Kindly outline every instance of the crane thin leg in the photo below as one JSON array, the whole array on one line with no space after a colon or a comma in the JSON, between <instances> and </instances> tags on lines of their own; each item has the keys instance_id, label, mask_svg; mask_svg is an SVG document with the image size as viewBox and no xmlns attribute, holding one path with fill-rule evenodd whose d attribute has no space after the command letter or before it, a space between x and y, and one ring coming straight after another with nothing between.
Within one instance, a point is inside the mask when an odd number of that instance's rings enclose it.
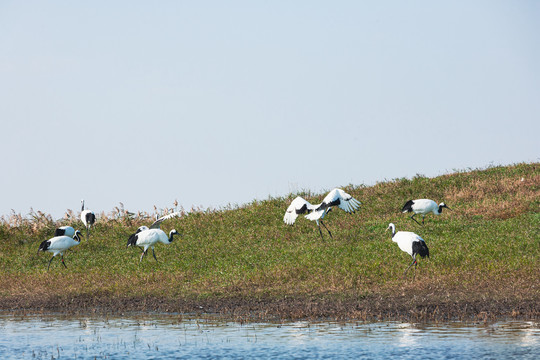
<instances>
[{"instance_id":1,"label":"crane thin leg","mask_svg":"<svg viewBox=\"0 0 540 360\"><path fill-rule=\"evenodd\" d=\"M415 221L418 225L421 225L414 217L416 214L417 213L413 214L410 218Z\"/></svg>"},{"instance_id":2,"label":"crane thin leg","mask_svg":"<svg viewBox=\"0 0 540 360\"><path fill-rule=\"evenodd\" d=\"M333 237L330 231L323 222L321 219L320 222L325 228L328 232L331 238L333 239Z\"/></svg>"},{"instance_id":3,"label":"crane thin leg","mask_svg":"<svg viewBox=\"0 0 540 360\"><path fill-rule=\"evenodd\" d=\"M318 226L317 224L319 232L322 240L324 240L324 238L319 224Z\"/></svg>"},{"instance_id":4,"label":"crane thin leg","mask_svg":"<svg viewBox=\"0 0 540 360\"><path fill-rule=\"evenodd\" d=\"M143 251L141 255L139 263L141 262L146 253L146 251Z\"/></svg>"},{"instance_id":5,"label":"crane thin leg","mask_svg":"<svg viewBox=\"0 0 540 360\"><path fill-rule=\"evenodd\" d=\"M416 260L414 257L412 263L408 266L404 273L404 277L412 265L416 264Z\"/></svg>"},{"instance_id":6,"label":"crane thin leg","mask_svg":"<svg viewBox=\"0 0 540 360\"><path fill-rule=\"evenodd\" d=\"M51 260L50 258L48 265L48 269L47 269L49 272L50 265L53 259L54 259L54 254L52 258L51 256Z\"/></svg>"}]
</instances>

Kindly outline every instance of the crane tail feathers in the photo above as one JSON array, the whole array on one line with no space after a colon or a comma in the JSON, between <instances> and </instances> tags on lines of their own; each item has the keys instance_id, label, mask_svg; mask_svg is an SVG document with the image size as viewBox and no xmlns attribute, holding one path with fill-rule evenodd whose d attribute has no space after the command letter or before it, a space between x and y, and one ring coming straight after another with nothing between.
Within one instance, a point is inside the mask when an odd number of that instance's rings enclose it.
<instances>
[{"instance_id":1,"label":"crane tail feathers","mask_svg":"<svg viewBox=\"0 0 540 360\"><path fill-rule=\"evenodd\" d=\"M410 200L406 202L401 211L403 212L401 213L411 212L413 211L412 207L414 203L413 200Z\"/></svg>"},{"instance_id":2,"label":"crane tail feathers","mask_svg":"<svg viewBox=\"0 0 540 360\"><path fill-rule=\"evenodd\" d=\"M429 259L429 250L425 242L423 241L414 241L412 245L413 254L417 254L421 256L423 258L428 257Z\"/></svg>"}]
</instances>

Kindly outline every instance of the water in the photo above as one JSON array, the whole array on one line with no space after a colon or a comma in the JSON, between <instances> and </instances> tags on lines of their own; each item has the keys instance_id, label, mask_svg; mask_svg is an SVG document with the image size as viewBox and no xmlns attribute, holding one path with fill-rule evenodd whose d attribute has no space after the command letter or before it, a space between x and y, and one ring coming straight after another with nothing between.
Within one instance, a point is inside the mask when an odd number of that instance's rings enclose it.
<instances>
[{"instance_id":1,"label":"water","mask_svg":"<svg viewBox=\"0 0 540 360\"><path fill-rule=\"evenodd\" d=\"M442 324L414 324L394 322L362 323L307 322L241 324L213 318L201 319L160 315L123 318L65 318L58 316L16 316L0 315L0 359L132 359L201 358L224 359L260 358L329 359L343 358L362 359L384 359L397 356L404 359L452 359L475 358L502 359L507 358L540 359L540 329L538 323L509 321L489 324L446 323Z\"/></svg>"}]
</instances>

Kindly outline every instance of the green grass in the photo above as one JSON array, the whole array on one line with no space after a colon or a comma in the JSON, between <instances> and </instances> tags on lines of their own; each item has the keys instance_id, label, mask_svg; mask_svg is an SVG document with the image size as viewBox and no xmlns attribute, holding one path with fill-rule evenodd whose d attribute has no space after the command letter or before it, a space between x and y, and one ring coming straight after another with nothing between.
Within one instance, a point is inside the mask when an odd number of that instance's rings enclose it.
<instances>
[{"instance_id":1,"label":"green grass","mask_svg":"<svg viewBox=\"0 0 540 360\"><path fill-rule=\"evenodd\" d=\"M139 264L140 251L135 248L126 249L127 238L138 226L152 222L138 218L129 220L118 215L100 218L90 238L65 255L67 271L56 258L46 272L50 253L36 254L40 242L51 237L55 227L68 224L82 230L82 224L78 220L56 223L44 214L7 219L0 223L0 270L2 274L0 297L45 295L72 296L76 295L181 298L281 298L285 296L362 297L377 294L402 294L404 287L427 292L437 289L493 292L495 298L505 285L519 286L524 296L538 299L538 276L540 268L540 164L534 163L459 172L434 178L418 177L381 182L373 186L346 186L345 190L362 202L362 208L356 214L347 214L340 210L332 211L325 221L335 237L322 240L314 223L300 216L293 227L285 225L282 220L285 210L296 194L283 198L274 198L224 210L195 211L177 219L167 220L161 227L166 231L175 228L183 235L170 245L156 245L158 264L150 255ZM402 275L411 258L399 250L386 229L389 222L395 223L398 230L414 231L424 238L430 249L431 259L420 259L415 281ZM398 210L410 198L431 198L438 202L445 201L452 209L439 216L427 215L425 227L419 226ZM313 203L320 203L325 193L307 198Z\"/></svg>"}]
</instances>

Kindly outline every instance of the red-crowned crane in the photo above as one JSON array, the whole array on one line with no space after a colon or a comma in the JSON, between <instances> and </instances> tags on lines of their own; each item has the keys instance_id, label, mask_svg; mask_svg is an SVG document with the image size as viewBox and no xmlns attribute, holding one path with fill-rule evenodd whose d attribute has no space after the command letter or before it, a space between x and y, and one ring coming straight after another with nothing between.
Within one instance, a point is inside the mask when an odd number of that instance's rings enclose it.
<instances>
[{"instance_id":1,"label":"red-crowned crane","mask_svg":"<svg viewBox=\"0 0 540 360\"><path fill-rule=\"evenodd\" d=\"M407 272L412 265L415 265L415 273L417 264L416 256L419 255L423 258L427 256L429 259L429 250L424 240L418 235L412 232L404 231L395 232L395 225L391 222L386 230L390 229L392 232L392 241L397 243L400 249L405 252L409 254L413 259L412 263L408 266L404 273L404 277Z\"/></svg>"},{"instance_id":2,"label":"red-crowned crane","mask_svg":"<svg viewBox=\"0 0 540 360\"><path fill-rule=\"evenodd\" d=\"M75 230L73 227L69 226L61 226L55 230L54 236L66 236L73 237L75 234Z\"/></svg>"},{"instance_id":3,"label":"red-crowned crane","mask_svg":"<svg viewBox=\"0 0 540 360\"><path fill-rule=\"evenodd\" d=\"M39 246L38 251L46 251L53 253L53 255L49 261L47 270L49 270L52 261L59 253L61 256L61 261L63 265L67 268L65 264L63 256L64 252L72 247L80 244L80 237L81 233L77 230L72 237L66 236L56 236L48 240L43 241Z\"/></svg>"},{"instance_id":4,"label":"red-crowned crane","mask_svg":"<svg viewBox=\"0 0 540 360\"><path fill-rule=\"evenodd\" d=\"M341 209L348 213L354 213L359 207L361 203L343 190L336 188L327 194L322 203L314 206L300 196L295 198L287 209L283 219L286 224L293 225L298 215L308 213L305 218L316 222L322 239L323 235L320 226L321 223L329 234L331 238L333 238L331 233L322 220L328 212L330 212L333 206L337 206Z\"/></svg>"},{"instance_id":5,"label":"red-crowned crane","mask_svg":"<svg viewBox=\"0 0 540 360\"><path fill-rule=\"evenodd\" d=\"M140 263L147 252L148 248L152 249L153 256L157 262L157 259L154 250L154 245L159 242L166 244L170 244L173 240L173 235L179 235L179 233L174 229L169 232L169 236L162 230L160 229L160 225L163 221L171 218L180 216L182 212L175 212L157 219L150 227L144 226L139 227L135 233L130 236L127 243L127 247L132 246L138 246L142 251L139 263Z\"/></svg>"},{"instance_id":6,"label":"red-crowned crane","mask_svg":"<svg viewBox=\"0 0 540 360\"><path fill-rule=\"evenodd\" d=\"M80 218L86 228L86 238L88 241L90 229L94 224L96 220L96 216L95 216L94 212L93 212L89 210L85 210L84 200L81 200L82 205Z\"/></svg>"},{"instance_id":7,"label":"red-crowned crane","mask_svg":"<svg viewBox=\"0 0 540 360\"><path fill-rule=\"evenodd\" d=\"M413 217L417 214L422 214L422 224L424 224L424 220L426 215L431 212L436 215L440 215L444 208L451 210L444 202L438 204L434 201L429 199L418 199L414 200L410 200L406 202L401 211L404 213L411 212L415 212L410 218L420 225L420 223Z\"/></svg>"}]
</instances>

